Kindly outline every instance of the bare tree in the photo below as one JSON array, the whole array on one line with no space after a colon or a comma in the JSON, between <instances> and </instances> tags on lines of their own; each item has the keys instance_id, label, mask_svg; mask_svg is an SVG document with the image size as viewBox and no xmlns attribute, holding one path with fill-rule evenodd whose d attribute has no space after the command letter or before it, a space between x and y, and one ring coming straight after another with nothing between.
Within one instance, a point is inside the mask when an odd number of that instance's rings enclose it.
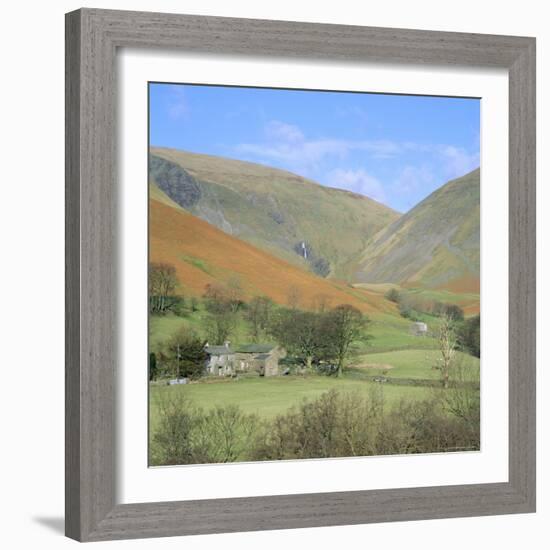
<instances>
[{"instance_id":1,"label":"bare tree","mask_svg":"<svg viewBox=\"0 0 550 550\"><path fill-rule=\"evenodd\" d=\"M321 293L317 294L313 297L312 303L313 309L319 313L325 313L330 307L331 301L331 297L326 294Z\"/></svg>"},{"instance_id":2,"label":"bare tree","mask_svg":"<svg viewBox=\"0 0 550 550\"><path fill-rule=\"evenodd\" d=\"M178 281L175 266L167 263L150 263L149 268L149 301L151 313L165 313L175 302L175 291L178 285Z\"/></svg>"},{"instance_id":3,"label":"bare tree","mask_svg":"<svg viewBox=\"0 0 550 550\"><path fill-rule=\"evenodd\" d=\"M235 275L228 280L227 285L225 290L230 307L234 314L237 312L243 303L244 299L244 291L242 287L242 283L240 277Z\"/></svg>"},{"instance_id":4,"label":"bare tree","mask_svg":"<svg viewBox=\"0 0 550 550\"><path fill-rule=\"evenodd\" d=\"M235 329L237 322L237 312L235 302L235 294L230 292L227 287L219 284L210 284L206 286L204 296L206 309L209 314L206 324L209 340L215 344L223 344Z\"/></svg>"},{"instance_id":5,"label":"bare tree","mask_svg":"<svg viewBox=\"0 0 550 550\"><path fill-rule=\"evenodd\" d=\"M233 313L237 313L243 302L243 298L244 294L239 277L232 277L227 284L215 283L207 284L205 288L204 297L207 309L210 310L229 309Z\"/></svg>"},{"instance_id":6,"label":"bare tree","mask_svg":"<svg viewBox=\"0 0 550 550\"><path fill-rule=\"evenodd\" d=\"M441 375L443 386L445 389L449 387L449 380L457 343L453 321L453 318L447 314L442 314L439 331L438 342L440 354L441 356L436 367L441 371Z\"/></svg>"},{"instance_id":7,"label":"bare tree","mask_svg":"<svg viewBox=\"0 0 550 550\"><path fill-rule=\"evenodd\" d=\"M473 432L479 432L480 412L480 374L479 365L477 365L466 355L456 356L450 375L450 379L449 390L443 393L443 404L446 410L463 421L466 428Z\"/></svg>"},{"instance_id":8,"label":"bare tree","mask_svg":"<svg viewBox=\"0 0 550 550\"><path fill-rule=\"evenodd\" d=\"M149 451L152 464L165 465L185 464L193 462L193 450L191 436L194 424L194 414L186 394L179 393L159 393L156 403L159 421L156 430L152 435Z\"/></svg>"},{"instance_id":9,"label":"bare tree","mask_svg":"<svg viewBox=\"0 0 550 550\"><path fill-rule=\"evenodd\" d=\"M209 411L205 418L203 425L206 429L209 442L210 454L214 457L216 462L233 462L249 450L258 424L257 418L253 415L244 414L238 406L234 405L217 406ZM210 462L215 461L211 459Z\"/></svg>"},{"instance_id":10,"label":"bare tree","mask_svg":"<svg viewBox=\"0 0 550 550\"><path fill-rule=\"evenodd\" d=\"M300 289L296 286L292 286L288 288L287 299L287 304L290 308L294 310L299 309L301 302L302 297L302 293Z\"/></svg>"},{"instance_id":11,"label":"bare tree","mask_svg":"<svg viewBox=\"0 0 550 550\"><path fill-rule=\"evenodd\" d=\"M255 296L249 303L245 315L246 320L250 323L250 330L252 341L257 343L268 328L270 321L273 307L273 303L270 298L263 296Z\"/></svg>"},{"instance_id":12,"label":"bare tree","mask_svg":"<svg viewBox=\"0 0 550 550\"><path fill-rule=\"evenodd\" d=\"M237 324L237 320L235 314L228 310L224 311L219 311L215 313L211 313L207 318L205 324L205 328L208 339L212 344L221 345L225 343L231 336L234 332Z\"/></svg>"}]
</instances>

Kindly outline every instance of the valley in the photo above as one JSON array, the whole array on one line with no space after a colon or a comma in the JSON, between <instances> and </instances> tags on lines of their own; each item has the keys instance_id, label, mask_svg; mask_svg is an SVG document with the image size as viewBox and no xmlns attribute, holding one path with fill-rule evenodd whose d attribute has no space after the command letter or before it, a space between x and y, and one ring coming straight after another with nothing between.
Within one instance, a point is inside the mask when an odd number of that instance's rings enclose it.
<instances>
[{"instance_id":1,"label":"valley","mask_svg":"<svg viewBox=\"0 0 550 550\"><path fill-rule=\"evenodd\" d=\"M465 343L476 328L479 347L479 170L445 184L403 215L371 199L336 189L330 189L290 173L255 164L168 149L151 148L149 188L150 279L169 272L172 282L167 309L150 314L149 345L156 371L151 383L150 425L153 432L162 425L162 411L167 399L184 399L188 406L209 416L221 407L271 422L335 390L340 397L351 393L368 400L378 391L388 410L435 400L439 409L444 398L441 335L451 318L457 348L454 357L457 387L477 387L479 376L479 351ZM190 345L189 339L234 351L254 345L267 349L284 348L286 356L279 360L279 377L268 378L253 372L220 369L220 375L190 379L185 385L168 386L166 381L181 371L180 346ZM336 371L336 355L328 350L321 334L336 312L347 311L362 318ZM152 445L152 463L163 462ZM304 338L317 342L310 351ZM292 322L281 329L286 319Z\"/></svg>"}]
</instances>

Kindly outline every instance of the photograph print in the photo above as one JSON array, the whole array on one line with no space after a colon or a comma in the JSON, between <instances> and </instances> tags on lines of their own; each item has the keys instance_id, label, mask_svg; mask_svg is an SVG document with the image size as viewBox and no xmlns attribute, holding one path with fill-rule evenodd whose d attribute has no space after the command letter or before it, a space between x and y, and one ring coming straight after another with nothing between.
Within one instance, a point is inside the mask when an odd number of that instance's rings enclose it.
<instances>
[{"instance_id":1,"label":"photograph print","mask_svg":"<svg viewBox=\"0 0 550 550\"><path fill-rule=\"evenodd\" d=\"M149 466L154 466L436 453L477 452L480 446L480 99L466 98L220 86L153 82L149 83L148 220L149 393Z\"/></svg>"}]
</instances>

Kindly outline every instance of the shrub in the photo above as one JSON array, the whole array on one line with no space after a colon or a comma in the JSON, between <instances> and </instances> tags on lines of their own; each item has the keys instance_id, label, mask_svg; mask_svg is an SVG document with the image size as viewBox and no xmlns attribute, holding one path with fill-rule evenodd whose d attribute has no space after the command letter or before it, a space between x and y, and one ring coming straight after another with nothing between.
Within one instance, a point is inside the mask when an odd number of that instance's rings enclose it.
<instances>
[{"instance_id":1,"label":"shrub","mask_svg":"<svg viewBox=\"0 0 550 550\"><path fill-rule=\"evenodd\" d=\"M186 307L185 300L183 296L177 296L173 298L172 303L169 308L169 309L174 315L182 317L187 316L187 312Z\"/></svg>"},{"instance_id":2,"label":"shrub","mask_svg":"<svg viewBox=\"0 0 550 550\"><path fill-rule=\"evenodd\" d=\"M180 396L178 398L162 399L159 403L159 426L153 436L152 441L154 445L151 449L151 463L159 465L168 465L185 464L194 462L194 453L191 441L191 434L195 421L194 414L188 402Z\"/></svg>"},{"instance_id":3,"label":"shrub","mask_svg":"<svg viewBox=\"0 0 550 550\"><path fill-rule=\"evenodd\" d=\"M386 299L395 303L399 303L401 296L399 292L396 288L391 288L391 289L387 291L384 295Z\"/></svg>"},{"instance_id":4,"label":"shrub","mask_svg":"<svg viewBox=\"0 0 550 550\"><path fill-rule=\"evenodd\" d=\"M270 421L262 421L255 415L244 414L237 406L216 407L207 412L193 406L182 398L160 401L160 425L152 437L151 462L155 464L182 464L255 460L271 460L443 452L465 450L479 450L480 437L479 422L479 393L474 384L457 384L444 392L440 390L430 399L413 402L402 400L387 411L382 386L373 386L371 392L366 395L355 392L328 391L315 400L306 400Z\"/></svg>"},{"instance_id":5,"label":"shrub","mask_svg":"<svg viewBox=\"0 0 550 550\"><path fill-rule=\"evenodd\" d=\"M265 460L303 458L317 458L347 456L363 456L374 454L376 447L377 430L383 411L383 400L379 388L373 387L374 392L366 398L355 392L347 392L341 393L335 390L327 392L314 401L305 401L291 409L285 415L279 415L269 426L269 428L258 441L252 457L257 460Z\"/></svg>"},{"instance_id":6,"label":"shrub","mask_svg":"<svg viewBox=\"0 0 550 550\"><path fill-rule=\"evenodd\" d=\"M150 352L149 357L149 379L150 381L154 381L157 377L159 373L158 372L157 360L156 355L154 352Z\"/></svg>"},{"instance_id":7,"label":"shrub","mask_svg":"<svg viewBox=\"0 0 550 550\"><path fill-rule=\"evenodd\" d=\"M448 316L451 320L456 321L464 321L464 313L462 309L458 306L453 304L445 304L443 315Z\"/></svg>"},{"instance_id":8,"label":"shrub","mask_svg":"<svg viewBox=\"0 0 550 550\"><path fill-rule=\"evenodd\" d=\"M464 318L464 311L458 306L454 304L445 303L437 301L432 304L431 311L432 314L439 317L445 316L449 317L452 321L462 321Z\"/></svg>"},{"instance_id":9,"label":"shrub","mask_svg":"<svg viewBox=\"0 0 550 550\"><path fill-rule=\"evenodd\" d=\"M273 420L256 439L256 445L251 458L255 460L270 460L421 453L479 449L479 421L475 421L475 414L467 420L446 406L439 395L425 401L415 402L402 401L386 412L382 389L374 386L372 392L366 396L353 392L329 391L314 401L306 401ZM470 395L475 397L476 391L470 388ZM470 411L477 410L474 401Z\"/></svg>"},{"instance_id":10,"label":"shrub","mask_svg":"<svg viewBox=\"0 0 550 550\"><path fill-rule=\"evenodd\" d=\"M257 416L245 414L236 405L218 406L207 412L192 405L181 392L176 395L161 398L158 403L159 425L152 438L151 463L158 465L234 462L252 447L252 440L259 428L260 423Z\"/></svg>"},{"instance_id":11,"label":"shrub","mask_svg":"<svg viewBox=\"0 0 550 550\"><path fill-rule=\"evenodd\" d=\"M166 354L168 362L177 377L182 377L199 378L203 373L207 359L207 355L204 349L206 342L198 337L194 332L184 327L178 332L172 336L166 347Z\"/></svg>"},{"instance_id":12,"label":"shrub","mask_svg":"<svg viewBox=\"0 0 550 550\"><path fill-rule=\"evenodd\" d=\"M471 354L477 357L480 357L480 314L464 321L460 326L458 330L458 336L459 344L467 351Z\"/></svg>"},{"instance_id":13,"label":"shrub","mask_svg":"<svg viewBox=\"0 0 550 550\"><path fill-rule=\"evenodd\" d=\"M319 257L321 258L315 258L311 263L313 272L322 277L327 277L330 273L330 268L331 270L330 264L325 258Z\"/></svg>"},{"instance_id":14,"label":"shrub","mask_svg":"<svg viewBox=\"0 0 550 550\"><path fill-rule=\"evenodd\" d=\"M421 319L417 311L411 307L411 306L404 302L400 302L399 307L399 312L401 316L414 322L416 321L420 321Z\"/></svg>"}]
</instances>

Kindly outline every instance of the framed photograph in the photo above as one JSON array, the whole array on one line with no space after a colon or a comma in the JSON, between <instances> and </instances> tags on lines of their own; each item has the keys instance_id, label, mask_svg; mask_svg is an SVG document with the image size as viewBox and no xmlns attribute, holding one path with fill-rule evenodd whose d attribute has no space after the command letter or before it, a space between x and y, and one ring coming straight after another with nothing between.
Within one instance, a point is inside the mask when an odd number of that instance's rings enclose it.
<instances>
[{"instance_id":1,"label":"framed photograph","mask_svg":"<svg viewBox=\"0 0 550 550\"><path fill-rule=\"evenodd\" d=\"M66 536L89 541L535 512L535 42L534 38L85 9L66 17Z\"/></svg>"}]
</instances>

